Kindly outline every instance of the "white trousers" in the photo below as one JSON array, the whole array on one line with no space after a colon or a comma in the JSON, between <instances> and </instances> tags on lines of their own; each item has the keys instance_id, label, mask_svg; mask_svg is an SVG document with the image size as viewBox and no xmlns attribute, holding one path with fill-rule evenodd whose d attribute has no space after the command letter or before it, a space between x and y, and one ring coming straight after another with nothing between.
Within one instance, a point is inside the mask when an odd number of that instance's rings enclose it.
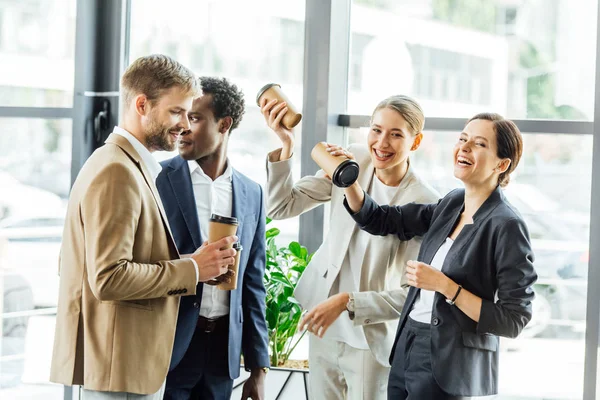
<instances>
[{"instance_id":1,"label":"white trousers","mask_svg":"<svg viewBox=\"0 0 600 400\"><path fill-rule=\"evenodd\" d=\"M309 342L310 394L311 400L387 400L387 386L390 367L380 365L373 356L370 350L362 350L351 347L345 343L327 339L322 339L310 334Z\"/></svg>"},{"instance_id":2,"label":"white trousers","mask_svg":"<svg viewBox=\"0 0 600 400\"><path fill-rule=\"evenodd\" d=\"M95 391L83 389L82 392L82 400L163 400L164 393L165 389L165 382L162 386L157 393L147 395L137 394L122 392L113 392Z\"/></svg>"}]
</instances>

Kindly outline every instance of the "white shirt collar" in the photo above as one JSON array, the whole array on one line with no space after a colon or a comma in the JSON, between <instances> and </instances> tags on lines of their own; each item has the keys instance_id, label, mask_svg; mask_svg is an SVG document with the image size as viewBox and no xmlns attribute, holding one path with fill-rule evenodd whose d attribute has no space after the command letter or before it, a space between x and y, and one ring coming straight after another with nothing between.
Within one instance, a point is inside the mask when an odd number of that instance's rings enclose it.
<instances>
[{"instance_id":1,"label":"white shirt collar","mask_svg":"<svg viewBox=\"0 0 600 400\"><path fill-rule=\"evenodd\" d=\"M153 180L156 181L156 179L162 170L162 167L158 161L153 157L151 153L137 138L127 131L119 126L115 126L113 132L127 139L138 153L142 159L142 161L148 170L151 175Z\"/></svg>"},{"instance_id":2,"label":"white shirt collar","mask_svg":"<svg viewBox=\"0 0 600 400\"><path fill-rule=\"evenodd\" d=\"M212 179L207 175L204 172L198 163L194 160L187 160L191 176L197 170L200 175L212 181ZM226 169L222 175L218 177L215 181L224 180L231 181L232 177L232 169L231 164L228 160Z\"/></svg>"}]
</instances>

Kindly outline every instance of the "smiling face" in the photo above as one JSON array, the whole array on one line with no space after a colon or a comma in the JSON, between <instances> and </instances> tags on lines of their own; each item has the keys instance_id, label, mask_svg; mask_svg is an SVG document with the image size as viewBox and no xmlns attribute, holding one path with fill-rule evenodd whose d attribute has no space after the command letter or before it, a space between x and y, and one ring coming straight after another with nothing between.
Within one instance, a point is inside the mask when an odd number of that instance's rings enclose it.
<instances>
[{"instance_id":1,"label":"smiling face","mask_svg":"<svg viewBox=\"0 0 600 400\"><path fill-rule=\"evenodd\" d=\"M403 166L407 161L410 151L418 148L422 134L413 134L407 122L400 113L389 108L381 108L374 113L371 123L371 127L367 139L370 154L373 165L376 169L387 170Z\"/></svg>"},{"instance_id":2,"label":"smiling face","mask_svg":"<svg viewBox=\"0 0 600 400\"><path fill-rule=\"evenodd\" d=\"M497 156L498 151L497 136L494 127L494 122L481 119L476 119L469 122L460 135L459 139L454 148L454 176L467 185L478 186L491 186L496 187L500 174L506 170L510 164L510 159L502 159Z\"/></svg>"},{"instance_id":3,"label":"smiling face","mask_svg":"<svg viewBox=\"0 0 600 400\"><path fill-rule=\"evenodd\" d=\"M193 96L189 91L174 87L167 91L153 103L147 102L150 108L147 114L143 116L141 123L145 134L146 147L153 151L173 151L179 135L185 130L189 128L187 113L192 104ZM143 101L138 97L137 101Z\"/></svg>"},{"instance_id":4,"label":"smiling face","mask_svg":"<svg viewBox=\"0 0 600 400\"><path fill-rule=\"evenodd\" d=\"M226 122L224 119L216 120L212 107L213 96L209 94L205 94L194 100L192 108L189 113L190 129L183 132L181 135L178 149L181 157L187 160L198 160L214 154L220 149L227 134L227 128L223 126Z\"/></svg>"}]
</instances>

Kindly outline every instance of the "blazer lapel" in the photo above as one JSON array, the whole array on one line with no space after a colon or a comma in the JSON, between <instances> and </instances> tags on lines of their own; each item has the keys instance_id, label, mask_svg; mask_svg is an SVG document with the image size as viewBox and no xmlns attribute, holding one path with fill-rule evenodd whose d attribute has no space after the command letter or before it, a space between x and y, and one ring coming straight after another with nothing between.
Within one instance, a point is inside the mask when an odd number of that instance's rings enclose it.
<instances>
[{"instance_id":1,"label":"blazer lapel","mask_svg":"<svg viewBox=\"0 0 600 400\"><path fill-rule=\"evenodd\" d=\"M359 185L367 192L374 178L374 167L370 161L370 157L367 157L363 162L359 164L360 172L358 179ZM340 235L338 236L340 245L336 248L348 248L352 237L355 231L360 229L352 219L349 216L343 220L349 221L347 226L341 226ZM365 264L363 258L363 262L359 263L357 262L351 263L352 269L352 273L356 289L360 291L360 281L362 265ZM346 254L341 252L341 258L338 256L337 265L340 268ZM342 211L346 214L348 213L344 208ZM342 204L338 205L343 208Z\"/></svg>"},{"instance_id":2,"label":"blazer lapel","mask_svg":"<svg viewBox=\"0 0 600 400\"><path fill-rule=\"evenodd\" d=\"M473 217L473 223L465 225L457 237L448 254L441 270L445 272L452 268L453 262L456 257L475 234L481 224L493 210L495 208L501 203L503 198L502 189L498 186L491 194L476 212ZM459 214L462 210L462 207Z\"/></svg>"},{"instance_id":3,"label":"blazer lapel","mask_svg":"<svg viewBox=\"0 0 600 400\"><path fill-rule=\"evenodd\" d=\"M244 206L246 203L246 186L240 177L238 172L234 168L232 175L232 189L233 197L232 201L233 205L232 210L232 216L238 219L240 226L238 226L238 231L240 231L241 222L242 222L245 214L244 210Z\"/></svg>"},{"instance_id":4,"label":"blazer lapel","mask_svg":"<svg viewBox=\"0 0 600 400\"><path fill-rule=\"evenodd\" d=\"M117 134L113 133L107 138L106 143L112 143L122 148L131 158L140 170L146 182L150 189L159 210L164 225L168 232L173 244L175 243L166 214L164 209L154 181L151 176L151 175L142 161L141 157L128 140Z\"/></svg>"},{"instance_id":5,"label":"blazer lapel","mask_svg":"<svg viewBox=\"0 0 600 400\"><path fill-rule=\"evenodd\" d=\"M244 207L247 203L246 197L247 188L237 171L233 168L232 177L232 216L238 219L238 224L237 235L240 242L242 239L242 232L245 212L244 211ZM234 307L238 302L239 290L234 290L230 292L230 308ZM250 251L251 243L241 243L243 247L243 251ZM238 279L238 289L242 286L242 282L237 275L234 279ZM230 315L235 315L235 313L230 313ZM241 262L239 267L241 270Z\"/></svg>"},{"instance_id":6,"label":"blazer lapel","mask_svg":"<svg viewBox=\"0 0 600 400\"><path fill-rule=\"evenodd\" d=\"M202 241L196 206L195 197L193 191L193 185L191 179L189 167L186 160L181 159L177 159L180 163L177 168L168 173L167 175L176 199L195 247L197 248L202 245Z\"/></svg>"}]
</instances>

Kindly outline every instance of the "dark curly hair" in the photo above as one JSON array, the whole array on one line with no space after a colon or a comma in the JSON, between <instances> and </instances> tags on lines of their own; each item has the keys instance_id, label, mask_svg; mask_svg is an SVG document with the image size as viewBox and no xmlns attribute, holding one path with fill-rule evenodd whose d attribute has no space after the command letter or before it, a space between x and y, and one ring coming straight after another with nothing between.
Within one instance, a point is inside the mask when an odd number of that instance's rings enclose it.
<instances>
[{"instance_id":1,"label":"dark curly hair","mask_svg":"<svg viewBox=\"0 0 600 400\"><path fill-rule=\"evenodd\" d=\"M236 85L229 82L226 78L206 77L200 77L200 82L201 88L204 95L212 94L212 110L216 120L229 116L233 121L229 133L239 126L245 111L245 102L243 93Z\"/></svg>"}]
</instances>

